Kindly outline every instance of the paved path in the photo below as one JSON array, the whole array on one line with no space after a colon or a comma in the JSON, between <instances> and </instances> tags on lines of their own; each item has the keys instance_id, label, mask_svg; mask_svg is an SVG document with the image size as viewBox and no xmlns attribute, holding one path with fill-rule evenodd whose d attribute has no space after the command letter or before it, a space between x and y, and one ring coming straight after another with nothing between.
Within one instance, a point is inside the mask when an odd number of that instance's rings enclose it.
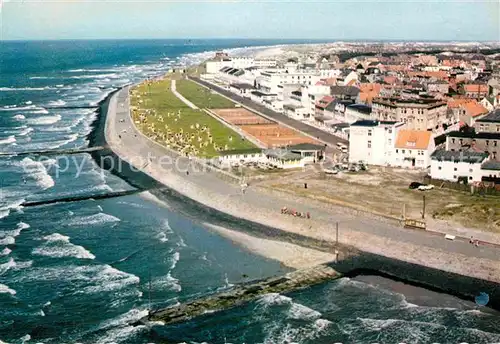
<instances>
[{"instance_id":1,"label":"paved path","mask_svg":"<svg viewBox=\"0 0 500 344\"><path fill-rule=\"evenodd\" d=\"M491 261L500 261L500 250L494 247L483 246L475 247L466 242L458 241L450 241L427 232L403 229L393 222L376 219L370 215L331 205L327 205L314 201L305 202L301 199L288 195L283 196L264 193L250 185L246 193L242 194L239 186L225 182L214 173L194 170L189 159L181 157L175 160L175 169L159 165L159 157L172 156L171 152L136 131L129 115L128 105L128 92L127 88L117 94L119 106L110 104L107 132L108 143L118 155L140 166L135 159L153 156L152 162L144 165L143 170L156 179L193 199L219 210L241 218L262 223L286 231L302 234L324 240L335 241L335 222L339 223L339 241L370 252L459 273L468 274L478 277L496 276L490 269L500 269L500 265ZM279 214L282 206L311 212L313 219L307 220ZM117 133L127 129L127 133L121 133L121 139L117 139ZM500 279L500 271L495 278Z\"/></svg>"},{"instance_id":2,"label":"paved path","mask_svg":"<svg viewBox=\"0 0 500 344\"><path fill-rule=\"evenodd\" d=\"M174 94L174 95L191 108L194 109L198 109L198 107L188 100L178 92L177 93L176 86L176 80L172 80L171 83L171 90Z\"/></svg>"},{"instance_id":3,"label":"paved path","mask_svg":"<svg viewBox=\"0 0 500 344\"><path fill-rule=\"evenodd\" d=\"M300 121L295 120L283 114L278 113L252 101L250 99L244 98L220 87L195 77L191 77L189 78L201 85L211 89L232 100L241 104L249 109L266 117L302 132L325 143L330 146L335 147L339 143L348 143L347 141L314 127L308 125Z\"/></svg>"}]
</instances>

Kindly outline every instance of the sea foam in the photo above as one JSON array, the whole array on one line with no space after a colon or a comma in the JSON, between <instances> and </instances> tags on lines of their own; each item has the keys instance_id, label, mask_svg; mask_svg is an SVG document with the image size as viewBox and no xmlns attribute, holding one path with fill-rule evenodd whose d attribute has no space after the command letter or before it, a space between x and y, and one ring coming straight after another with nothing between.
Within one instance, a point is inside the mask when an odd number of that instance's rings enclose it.
<instances>
[{"instance_id":1,"label":"sea foam","mask_svg":"<svg viewBox=\"0 0 500 344\"><path fill-rule=\"evenodd\" d=\"M4 230L0 231L0 242L1 242L1 239L10 238L8 237L14 238L18 236L24 228L25 229L29 228L31 227L27 224L23 222L20 222L16 225L18 226L14 229L8 230ZM2 244L0 243L0 244L1 246ZM12 244L15 242L11 243Z\"/></svg>"},{"instance_id":2,"label":"sea foam","mask_svg":"<svg viewBox=\"0 0 500 344\"><path fill-rule=\"evenodd\" d=\"M10 258L6 263L0 264L0 275L4 275L7 271L12 270L17 270L26 268L31 267L32 263L32 261L27 261L17 262L13 259L15 258Z\"/></svg>"},{"instance_id":3,"label":"sea foam","mask_svg":"<svg viewBox=\"0 0 500 344\"><path fill-rule=\"evenodd\" d=\"M18 115L14 115L13 118L14 119L19 121L24 120L25 120L25 116L20 114L16 114Z\"/></svg>"},{"instance_id":4,"label":"sea foam","mask_svg":"<svg viewBox=\"0 0 500 344\"><path fill-rule=\"evenodd\" d=\"M92 253L81 246L73 244L69 241L69 237L57 233L51 234L42 238L48 242L44 245L36 248L32 251L33 254L55 258L72 257L82 259L95 259L95 257Z\"/></svg>"},{"instance_id":5,"label":"sea foam","mask_svg":"<svg viewBox=\"0 0 500 344\"><path fill-rule=\"evenodd\" d=\"M64 100L60 99L55 101L51 101L47 104L50 106L62 106L66 105L66 102Z\"/></svg>"},{"instance_id":6,"label":"sea foam","mask_svg":"<svg viewBox=\"0 0 500 344\"><path fill-rule=\"evenodd\" d=\"M114 216L104 213L100 212L100 213L92 215L76 217L67 222L68 225L73 226L83 226L96 225L108 223L116 222L120 221L120 219Z\"/></svg>"},{"instance_id":7,"label":"sea foam","mask_svg":"<svg viewBox=\"0 0 500 344\"><path fill-rule=\"evenodd\" d=\"M32 118L27 119L27 123L31 124L32 125L48 125L56 123L61 120L61 116L59 115L55 115L53 116L44 116L40 117Z\"/></svg>"},{"instance_id":8,"label":"sea foam","mask_svg":"<svg viewBox=\"0 0 500 344\"><path fill-rule=\"evenodd\" d=\"M35 161L30 158L24 158L20 163L20 165L23 169L28 175L28 178L34 179L38 186L43 189L47 189L52 187L56 184L50 175L49 175L45 166L40 162Z\"/></svg>"},{"instance_id":9,"label":"sea foam","mask_svg":"<svg viewBox=\"0 0 500 344\"><path fill-rule=\"evenodd\" d=\"M3 144L8 144L15 143L16 141L15 136L13 135L11 135L6 138L2 139L0 139L0 145Z\"/></svg>"},{"instance_id":10,"label":"sea foam","mask_svg":"<svg viewBox=\"0 0 500 344\"><path fill-rule=\"evenodd\" d=\"M0 293L8 293L12 295L13 297L16 293L16 291L3 284L0 284Z\"/></svg>"}]
</instances>

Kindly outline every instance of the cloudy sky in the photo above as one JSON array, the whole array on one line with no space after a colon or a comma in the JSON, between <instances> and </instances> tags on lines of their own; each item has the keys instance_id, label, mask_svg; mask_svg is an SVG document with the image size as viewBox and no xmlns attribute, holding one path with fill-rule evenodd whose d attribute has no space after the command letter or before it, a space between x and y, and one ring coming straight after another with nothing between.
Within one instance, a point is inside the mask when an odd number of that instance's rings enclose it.
<instances>
[{"instance_id":1,"label":"cloudy sky","mask_svg":"<svg viewBox=\"0 0 500 344\"><path fill-rule=\"evenodd\" d=\"M1 39L67 39L122 38L287 38L310 39L389 39L416 40L471 40L500 41L500 0L495 0L389 0L331 0L313 1L258 0L220 1L206 0L191 1L148 0L142 1L120 0L109 1L89 0L10 0L3 3L0 19Z\"/></svg>"}]
</instances>

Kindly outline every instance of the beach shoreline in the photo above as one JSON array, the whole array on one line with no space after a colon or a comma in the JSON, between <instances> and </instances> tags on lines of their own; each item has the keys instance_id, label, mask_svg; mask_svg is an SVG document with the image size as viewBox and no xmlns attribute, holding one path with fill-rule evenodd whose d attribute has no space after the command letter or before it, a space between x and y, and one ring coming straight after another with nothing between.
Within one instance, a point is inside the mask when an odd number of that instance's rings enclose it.
<instances>
[{"instance_id":1,"label":"beach shoreline","mask_svg":"<svg viewBox=\"0 0 500 344\"><path fill-rule=\"evenodd\" d=\"M279 242L285 241L331 253L335 246L335 233L330 223L325 223L324 219L300 219L278 215L281 204L274 201L274 209L255 208L255 203L248 204L252 197L260 197L260 201L267 199L252 189L243 197L238 186L226 182L211 173L193 171L189 176L174 171L170 171L155 165L153 161L138 172L128 173L114 173L136 183L142 173L150 184L153 179L160 190L155 196L164 194L168 197L173 196L198 208L203 215L211 216L225 214L232 224L237 220L248 223L255 240L268 239L275 239ZM349 257L351 253L343 257L344 249L356 247L355 251L373 256L383 255L384 259L401 261L414 266L450 274L477 281L492 281L496 287L500 281L500 268L495 260L444 252L436 249L366 234L349 228L342 228L342 234L339 238L340 259ZM117 117L130 119L127 108L117 111L118 98L123 101L128 98L128 90L122 90L108 97L108 104L101 115L102 139L108 143L112 153L126 164L144 150L153 152L158 155L172 153L139 134L131 140L134 144L124 142L118 138ZM328 215L332 218L342 215L342 209L332 208ZM229 232L240 232L236 227ZM258 254L266 255L265 250L261 250ZM178 158L188 164L188 159ZM470 292L465 297L470 298ZM254 229L259 226L263 228Z\"/></svg>"}]
</instances>

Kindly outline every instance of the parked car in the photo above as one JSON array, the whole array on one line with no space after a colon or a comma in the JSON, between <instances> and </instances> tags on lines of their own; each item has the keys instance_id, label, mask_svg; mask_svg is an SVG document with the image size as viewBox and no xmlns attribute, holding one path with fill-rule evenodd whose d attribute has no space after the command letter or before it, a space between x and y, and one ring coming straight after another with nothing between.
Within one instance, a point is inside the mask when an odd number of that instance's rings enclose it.
<instances>
[{"instance_id":1,"label":"parked car","mask_svg":"<svg viewBox=\"0 0 500 344\"><path fill-rule=\"evenodd\" d=\"M335 169L329 169L325 168L324 171L324 173L329 174L330 174L334 175L339 173L339 170L334 168Z\"/></svg>"},{"instance_id":2,"label":"parked car","mask_svg":"<svg viewBox=\"0 0 500 344\"><path fill-rule=\"evenodd\" d=\"M351 164L349 167L349 172L358 172L360 169L358 165L356 164Z\"/></svg>"},{"instance_id":3,"label":"parked car","mask_svg":"<svg viewBox=\"0 0 500 344\"><path fill-rule=\"evenodd\" d=\"M423 191L430 190L434 189L434 185L430 184L425 185L425 184L418 186L418 190Z\"/></svg>"},{"instance_id":4,"label":"parked car","mask_svg":"<svg viewBox=\"0 0 500 344\"><path fill-rule=\"evenodd\" d=\"M412 182L411 184L410 182L409 189L417 189L421 186L426 184L423 184L419 182Z\"/></svg>"},{"instance_id":5,"label":"parked car","mask_svg":"<svg viewBox=\"0 0 500 344\"><path fill-rule=\"evenodd\" d=\"M358 164L359 169L363 171L367 171L368 170L368 166L362 161L359 161Z\"/></svg>"}]
</instances>

